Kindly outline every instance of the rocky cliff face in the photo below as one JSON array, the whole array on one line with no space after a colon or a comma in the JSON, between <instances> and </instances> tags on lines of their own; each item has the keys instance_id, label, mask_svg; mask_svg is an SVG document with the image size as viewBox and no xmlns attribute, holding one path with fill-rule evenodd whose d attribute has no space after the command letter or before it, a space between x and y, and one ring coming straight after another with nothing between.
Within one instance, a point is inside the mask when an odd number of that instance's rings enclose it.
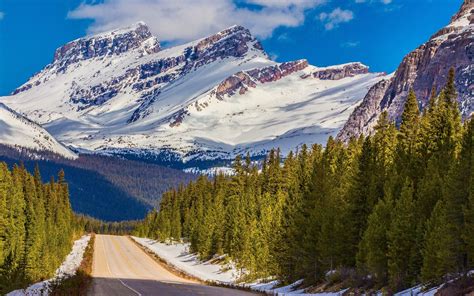
<instances>
[{"instance_id":1,"label":"rocky cliff face","mask_svg":"<svg viewBox=\"0 0 474 296\"><path fill-rule=\"evenodd\" d=\"M82 38L72 41L57 49L52 63L48 65L37 75L34 83L28 83L15 90L12 94L14 95L39 85L55 77L59 74L66 72L68 68L82 62L92 59L98 59L107 60L111 57L135 51L137 57L158 52L161 50L160 44L157 38L152 35L148 27L144 23L140 22L127 28L112 31L88 37ZM97 85L94 90L90 90L90 94L95 93L96 96L105 96L98 90L105 87L102 85ZM74 94L72 100L80 101ZM97 101L101 100L98 97Z\"/></svg>"},{"instance_id":2,"label":"rocky cliff face","mask_svg":"<svg viewBox=\"0 0 474 296\"><path fill-rule=\"evenodd\" d=\"M262 68L259 68L237 73L231 76L219 84L215 92L216 97L222 100L224 95L230 96L236 93L243 94L247 91L249 87L254 88L257 86L257 82L262 83L274 82L294 73L306 69L309 65L307 60L299 60L297 61L285 62L281 64ZM310 72L301 76L302 79L313 78L324 80L338 80L346 78L369 73L369 69L367 66L360 63L350 63L343 65L323 68L315 70L310 70Z\"/></svg>"},{"instance_id":3,"label":"rocky cliff face","mask_svg":"<svg viewBox=\"0 0 474 296\"><path fill-rule=\"evenodd\" d=\"M143 23L139 22L131 27L100 34L87 38L83 38L70 42L56 50L54 57L53 65L59 63L59 69L64 69L69 65L78 61L109 55L117 55L142 47L144 53L154 53L160 51L160 45L157 39L151 33L148 27Z\"/></svg>"},{"instance_id":4,"label":"rocky cliff face","mask_svg":"<svg viewBox=\"0 0 474 296\"><path fill-rule=\"evenodd\" d=\"M343 128L338 134L338 138L346 142L353 136L357 136L363 134L370 134L377 121L379 115L382 108L380 104L381 102L380 98L383 97L391 83L391 79L384 79L373 86L366 95L360 105L352 113Z\"/></svg>"},{"instance_id":5,"label":"rocky cliff face","mask_svg":"<svg viewBox=\"0 0 474 296\"><path fill-rule=\"evenodd\" d=\"M369 68L361 63L351 63L336 67L329 67L323 70L319 70L312 73L312 77L324 80L337 80L342 79L348 77L353 77L356 75L365 74L369 72Z\"/></svg>"},{"instance_id":6,"label":"rocky cliff face","mask_svg":"<svg viewBox=\"0 0 474 296\"><path fill-rule=\"evenodd\" d=\"M266 56L260 43L251 34L249 30L241 26L233 26L216 34L203 39L193 45L186 47L180 55L174 57L156 60L149 63L140 65L137 70L139 74L139 78L134 80L132 87L136 90L142 91L150 89L161 84L164 85L186 75L195 69L212 63L218 60L229 58L243 58L252 49ZM128 122L130 123L147 116L151 113L149 108L158 98L161 93L157 88L150 91L146 91L142 93L141 98L142 102L132 115ZM165 73L171 69L175 70L170 73Z\"/></svg>"},{"instance_id":7,"label":"rocky cliff face","mask_svg":"<svg viewBox=\"0 0 474 296\"><path fill-rule=\"evenodd\" d=\"M216 89L215 94L218 99L222 100L225 95L231 96L237 92L242 95L246 93L249 87L255 88L257 86L257 82L263 83L274 82L293 73L304 69L309 66L307 60L301 60L299 61L287 62L277 65L260 68L239 72L229 77L219 84Z\"/></svg>"},{"instance_id":8,"label":"rocky cliff face","mask_svg":"<svg viewBox=\"0 0 474 296\"><path fill-rule=\"evenodd\" d=\"M456 72L456 86L458 93L458 100L463 118L467 118L474 110L474 0L466 0L459 11L452 19L449 25L432 36L430 40L407 55L400 64L390 81L378 84L368 93L360 107L353 113L339 134L340 139L346 140L351 136L357 136L363 133L370 133L374 124L380 115L385 109L393 120L399 121L409 89L413 88L418 98L420 107L423 108L427 105L432 87L439 91L446 82L448 71L452 66Z\"/></svg>"}]
</instances>

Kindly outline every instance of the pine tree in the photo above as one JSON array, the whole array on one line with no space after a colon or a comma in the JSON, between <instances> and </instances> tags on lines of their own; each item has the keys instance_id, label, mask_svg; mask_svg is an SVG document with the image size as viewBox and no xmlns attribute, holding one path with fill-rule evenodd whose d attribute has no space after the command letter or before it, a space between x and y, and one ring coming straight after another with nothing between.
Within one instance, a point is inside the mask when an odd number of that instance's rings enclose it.
<instances>
[{"instance_id":1,"label":"pine tree","mask_svg":"<svg viewBox=\"0 0 474 296\"><path fill-rule=\"evenodd\" d=\"M215 220L214 230L212 240L212 253L220 255L224 253L224 248L225 214L225 203L226 189L225 185L226 180L223 174L219 174L214 181L214 198L213 213Z\"/></svg>"},{"instance_id":2,"label":"pine tree","mask_svg":"<svg viewBox=\"0 0 474 296\"><path fill-rule=\"evenodd\" d=\"M362 150L358 160L357 169L351 188L348 194L349 219L348 226L349 236L348 241L351 246L351 257L355 258L358 251L359 244L366 229L368 217L378 200L378 196L376 193L376 189L373 172L374 166L374 155L372 141L370 137L367 137L363 143Z\"/></svg>"},{"instance_id":3,"label":"pine tree","mask_svg":"<svg viewBox=\"0 0 474 296\"><path fill-rule=\"evenodd\" d=\"M423 253L422 279L425 281L439 281L455 268L455 254L453 248L453 243L454 239L451 232L452 226L448 218L446 203L443 199L439 200L434 209L431 217L428 222Z\"/></svg>"},{"instance_id":4,"label":"pine tree","mask_svg":"<svg viewBox=\"0 0 474 296\"><path fill-rule=\"evenodd\" d=\"M416 227L415 206L413 198L413 182L407 179L402 189L400 198L396 201L391 220L390 226L387 233L388 241L388 247L387 251L388 261L388 269L389 279L391 287L397 290L404 288L411 284L414 279L414 275L409 273L410 269L409 266L410 258L406 257L411 255L415 243L416 233Z\"/></svg>"},{"instance_id":5,"label":"pine tree","mask_svg":"<svg viewBox=\"0 0 474 296\"><path fill-rule=\"evenodd\" d=\"M391 218L393 211L393 202L389 194L385 199L380 199L373 211L368 218L368 225L360 244L358 256L358 265L360 270L366 270L375 277L378 284L381 285L385 284L387 280L388 260L387 256L388 248L388 240L387 235L391 222Z\"/></svg>"},{"instance_id":6,"label":"pine tree","mask_svg":"<svg viewBox=\"0 0 474 296\"><path fill-rule=\"evenodd\" d=\"M447 81L444 90L445 91L445 95L444 99L445 99L447 104L451 106L455 106L457 97L457 93L455 83L455 68L451 67L448 73Z\"/></svg>"},{"instance_id":7,"label":"pine tree","mask_svg":"<svg viewBox=\"0 0 474 296\"><path fill-rule=\"evenodd\" d=\"M459 196L454 200L461 200L465 199L465 204L463 208L464 220L463 228L461 231L462 238L465 245L465 258L464 267L468 270L474 268L474 199L474 119L471 118L465 125L462 147L456 171L456 176L454 184L458 184L458 186L462 183L461 187L456 188L455 196Z\"/></svg>"},{"instance_id":8,"label":"pine tree","mask_svg":"<svg viewBox=\"0 0 474 296\"><path fill-rule=\"evenodd\" d=\"M420 118L420 113L416 96L412 88L410 91L405 104L404 110L401 117L401 122L398 135L398 142L396 152L396 156L397 171L400 178L401 186L402 186L405 178L408 177L416 182L419 175L416 163L417 147Z\"/></svg>"},{"instance_id":9,"label":"pine tree","mask_svg":"<svg viewBox=\"0 0 474 296\"><path fill-rule=\"evenodd\" d=\"M9 226L10 226L8 222L7 201L8 187L11 186L11 182L9 179L9 173L6 164L0 162L0 266L2 266L6 256L7 250L6 242L7 238L7 230Z\"/></svg>"}]
</instances>

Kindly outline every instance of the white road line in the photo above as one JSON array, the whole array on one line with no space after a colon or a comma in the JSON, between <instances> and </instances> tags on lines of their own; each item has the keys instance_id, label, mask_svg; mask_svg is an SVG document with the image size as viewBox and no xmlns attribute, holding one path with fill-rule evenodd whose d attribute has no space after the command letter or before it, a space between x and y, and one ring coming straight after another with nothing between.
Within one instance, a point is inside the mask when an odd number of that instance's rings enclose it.
<instances>
[{"instance_id":1,"label":"white road line","mask_svg":"<svg viewBox=\"0 0 474 296\"><path fill-rule=\"evenodd\" d=\"M122 285L138 295L138 296L142 296L142 294L137 291L122 281L121 279L117 278L117 279ZM105 255L105 260L108 272L112 277L113 275L109 266L108 261L106 256ZM102 240L102 241L104 253L105 253L105 251L104 236Z\"/></svg>"},{"instance_id":2,"label":"white road line","mask_svg":"<svg viewBox=\"0 0 474 296\"><path fill-rule=\"evenodd\" d=\"M139 296L142 296L142 294L137 291L125 283L120 279L118 279L122 285L129 289L135 293Z\"/></svg>"}]
</instances>

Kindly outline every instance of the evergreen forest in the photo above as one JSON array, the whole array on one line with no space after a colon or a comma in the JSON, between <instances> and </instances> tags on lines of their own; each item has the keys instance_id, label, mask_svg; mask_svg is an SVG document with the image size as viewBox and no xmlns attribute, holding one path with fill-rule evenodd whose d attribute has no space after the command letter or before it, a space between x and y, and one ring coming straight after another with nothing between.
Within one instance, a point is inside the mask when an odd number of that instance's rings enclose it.
<instances>
[{"instance_id":1,"label":"evergreen forest","mask_svg":"<svg viewBox=\"0 0 474 296\"><path fill-rule=\"evenodd\" d=\"M446 85L441 89L432 91L428 106L421 109L413 90L408 96L401 119L390 121L387 112L381 115L372 135L352 139L346 144L330 137L325 145L303 146L295 153L290 153L283 158L278 150L272 150L261 165L254 164L249 157L237 157L232 165L236 173L231 176L218 175L213 178L203 176L187 185L169 191L164 194L158 211L152 211L136 229L134 234L166 241L188 241L192 250L204 260L224 254L242 270L242 279L254 279L275 276L287 284L303 278L307 285L322 283L329 275L337 273L347 285L369 289L385 288L389 291L398 291L420 282L436 283L464 273L474 267L474 175L473 158L474 120L461 120L454 83L454 71L451 70Z\"/></svg>"},{"instance_id":2,"label":"evergreen forest","mask_svg":"<svg viewBox=\"0 0 474 296\"><path fill-rule=\"evenodd\" d=\"M66 256L71 250L74 238L83 233L70 207L68 186L63 171L59 172L57 180L52 177L50 183L42 183L40 172L37 166L32 176L23 166L14 166L10 170L6 163L0 162L0 294L16 289L25 287L32 283L51 278Z\"/></svg>"}]
</instances>

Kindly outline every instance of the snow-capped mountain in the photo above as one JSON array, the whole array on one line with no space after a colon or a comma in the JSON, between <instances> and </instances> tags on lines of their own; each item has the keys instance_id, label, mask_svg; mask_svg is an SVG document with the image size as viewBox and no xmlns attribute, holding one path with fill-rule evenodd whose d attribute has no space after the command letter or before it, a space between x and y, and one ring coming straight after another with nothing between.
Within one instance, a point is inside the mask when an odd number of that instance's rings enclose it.
<instances>
[{"instance_id":1,"label":"snow-capped mountain","mask_svg":"<svg viewBox=\"0 0 474 296\"><path fill-rule=\"evenodd\" d=\"M76 158L76 155L68 149L56 141L46 130L15 112L4 105L5 104L0 103L0 144L17 147L21 147L39 151L49 151L68 158Z\"/></svg>"},{"instance_id":2,"label":"snow-capped mountain","mask_svg":"<svg viewBox=\"0 0 474 296\"><path fill-rule=\"evenodd\" d=\"M42 125L65 145L94 152L165 156L179 160L233 158L235 154L249 152L253 155L259 155L274 147L281 147L284 153L304 143L324 143L329 135L336 135L354 109L361 101L372 86L384 78L383 74L369 72L367 67L359 63L354 63L322 68L309 65L306 60L278 63L271 60L258 41L242 26L234 26L208 37L179 46L163 49L144 23L138 23L130 27L75 40L56 50L53 62L8 97L1 98L2 102Z\"/></svg>"},{"instance_id":3,"label":"snow-capped mountain","mask_svg":"<svg viewBox=\"0 0 474 296\"><path fill-rule=\"evenodd\" d=\"M439 92L446 82L448 71L453 66L455 70L455 82L458 93L459 106L464 119L470 116L474 111L474 0L464 0L459 12L453 16L450 23L435 34L429 40L407 55L403 60L394 74L374 85L368 93L361 104L351 115L338 137L346 141L352 136L370 133L377 121L380 114L386 110L392 119L399 120L409 91L413 87L418 99L420 107L424 108L428 103L431 91L433 87Z\"/></svg>"}]
</instances>

